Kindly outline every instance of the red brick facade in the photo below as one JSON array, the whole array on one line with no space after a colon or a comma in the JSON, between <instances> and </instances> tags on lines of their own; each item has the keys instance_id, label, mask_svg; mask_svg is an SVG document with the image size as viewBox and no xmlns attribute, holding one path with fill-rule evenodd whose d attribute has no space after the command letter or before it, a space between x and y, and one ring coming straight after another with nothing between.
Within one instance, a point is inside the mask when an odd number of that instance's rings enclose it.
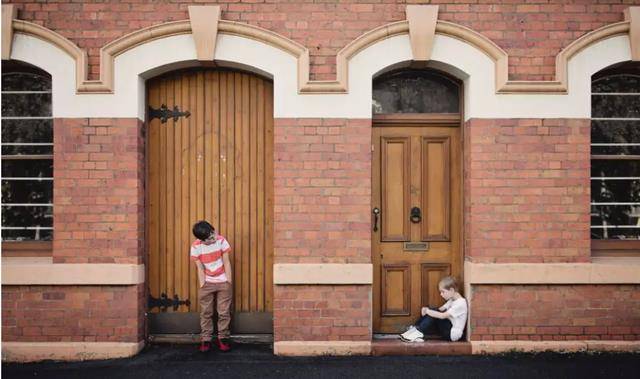
<instances>
[{"instance_id":1,"label":"red brick facade","mask_svg":"<svg viewBox=\"0 0 640 379\"><path fill-rule=\"evenodd\" d=\"M274 190L275 220L274 257L275 263L371 263L370 209L371 189L371 120L325 119L276 119L274 126ZM276 285L274 289L274 337L276 341L311 340L371 340L371 285L330 286L322 285L306 285L282 286Z\"/></svg>"},{"instance_id":2,"label":"red brick facade","mask_svg":"<svg viewBox=\"0 0 640 379\"><path fill-rule=\"evenodd\" d=\"M144 212L144 140L142 134L143 123L137 119L56 119L54 125L54 223L53 257L55 263L143 263Z\"/></svg>"},{"instance_id":3,"label":"red brick facade","mask_svg":"<svg viewBox=\"0 0 640 379\"><path fill-rule=\"evenodd\" d=\"M481 285L474 286L471 307L471 340L530 340L534 341L569 340L640 340L640 287L635 285Z\"/></svg>"},{"instance_id":4,"label":"red brick facade","mask_svg":"<svg viewBox=\"0 0 640 379\"><path fill-rule=\"evenodd\" d=\"M371 119L276 119L274 127L274 174L275 234L274 243L276 263L368 263L372 260L370 254L371 238L370 232L371 164Z\"/></svg>"},{"instance_id":5,"label":"red brick facade","mask_svg":"<svg viewBox=\"0 0 640 379\"><path fill-rule=\"evenodd\" d=\"M54 119L54 220L53 263L120 263L141 264L144 260L144 142L142 132L143 123L137 119ZM2 321L3 341L140 342L145 336L145 284L120 286L2 286L3 312Z\"/></svg>"},{"instance_id":6,"label":"red brick facade","mask_svg":"<svg viewBox=\"0 0 640 379\"><path fill-rule=\"evenodd\" d=\"M44 342L138 342L144 339L145 327L144 323L145 301L145 285L135 285L131 286L2 286L2 341Z\"/></svg>"},{"instance_id":7,"label":"red brick facade","mask_svg":"<svg viewBox=\"0 0 640 379\"><path fill-rule=\"evenodd\" d=\"M500 97L513 96L504 104L517 104L530 94L494 94L476 80L473 92L496 96L485 103L473 97L474 111L496 119L472 118L463 123L463 264L515 264L575 269L591 265L590 214L590 119L506 118L513 114L499 109ZM323 95L351 99L354 93L372 93L368 82L350 86L348 94L282 94L301 76L293 70L283 81L274 74L273 217L273 264L339 264L338 273L371 264L372 120L359 109L330 109L341 118L309 118L336 99L323 103ZM145 124L137 118L54 118L54 233L51 264L101 264L134 265L145 271ZM519 277L505 284L472 283L463 277L471 307L470 341L523 340L529 341L590 340L640 341L640 286L637 279L618 281L594 276L567 284L523 284ZM140 279L122 281L128 285L70 285L64 279L57 285L2 285L2 339L7 342L113 342L136 343L145 339L146 284ZM629 1L619 0L570 3L555 0L542 4L520 1L435 1L417 3L439 4L438 20L455 22L481 33L507 52L511 80L554 80L556 55L576 39L597 28L622 20ZM336 73L335 54L359 36L379 26L406 19L406 1L268 0L219 0L223 19L256 25L300 43L309 49L311 80L334 80ZM273 285L273 341L371 342L373 334L373 292L370 278L351 281L284 283ZM19 19L40 24L70 39L89 54L89 79L98 79L100 47L121 36L163 22L189 19L187 6L205 4L194 1L162 2L142 0L94 2L15 0ZM187 64L178 53L175 62L140 69L140 77ZM296 103L301 109L283 111L282 99L300 99L293 96L308 97ZM408 53L411 39L379 39L376 43L402 43ZM54 117L60 97L74 105L72 97L59 96L54 79ZM243 56L223 67L251 67ZM548 96L566 96L552 92L531 94L548 104ZM108 99L114 104L130 99L120 93ZM140 101L137 111L146 107L143 91L134 101ZM485 63L480 72L493 74L495 67ZM86 93L77 96L108 98L109 94ZM407 55L385 68L404 66ZM579 104L587 95L571 98L568 104ZM356 70L371 68L354 58ZM482 50L467 40L468 49ZM252 69L265 73L258 63ZM567 112L581 118L589 115Z\"/></svg>"},{"instance_id":8,"label":"red brick facade","mask_svg":"<svg viewBox=\"0 0 640 379\"><path fill-rule=\"evenodd\" d=\"M622 12L633 2L618 0L571 3L558 0L537 4L509 0L495 1L462 0L404 1L386 0L382 1L324 0L320 2L267 0L223 0L211 2L220 5L223 19L248 23L273 31L304 45L310 50L312 79L323 80L335 79L335 55L344 46L362 34L381 25L405 19L406 4L423 3L439 5L439 19L454 22L478 31L495 42L509 54L511 80L550 80L554 78L555 55L575 39L597 28L623 19ZM99 49L112 40L144 27L188 18L187 7L199 2L157 2L148 0L124 1L113 0L101 3L62 1L42 3L31 0L17 0L9 2L19 6L19 18L38 23L67 37L89 53L91 78L97 78L99 71Z\"/></svg>"},{"instance_id":9,"label":"red brick facade","mask_svg":"<svg viewBox=\"0 0 640 379\"><path fill-rule=\"evenodd\" d=\"M336 286L324 285L296 285L292 286L274 286L274 341L370 341L372 336L371 325L371 287L367 285L340 285Z\"/></svg>"},{"instance_id":10,"label":"red brick facade","mask_svg":"<svg viewBox=\"0 0 640 379\"><path fill-rule=\"evenodd\" d=\"M472 119L465 124L465 202L466 248L465 255L475 262L523 262L532 263L555 262L589 262L590 255L590 120L534 119Z\"/></svg>"}]
</instances>

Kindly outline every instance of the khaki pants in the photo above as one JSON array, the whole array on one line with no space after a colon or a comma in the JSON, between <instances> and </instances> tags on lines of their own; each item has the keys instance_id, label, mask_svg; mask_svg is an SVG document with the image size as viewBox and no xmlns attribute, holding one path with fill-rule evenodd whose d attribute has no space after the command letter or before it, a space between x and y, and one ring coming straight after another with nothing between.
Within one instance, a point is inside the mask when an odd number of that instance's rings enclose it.
<instances>
[{"instance_id":1,"label":"khaki pants","mask_svg":"<svg viewBox=\"0 0 640 379\"><path fill-rule=\"evenodd\" d=\"M200 318L201 330L201 341L211 341L213 333L213 307L215 302L218 317L217 328L219 338L228 338L230 335L229 327L231 318L230 313L233 289L231 284L227 282L223 283L213 283L207 282L199 289L198 294L199 303L201 308Z\"/></svg>"}]
</instances>

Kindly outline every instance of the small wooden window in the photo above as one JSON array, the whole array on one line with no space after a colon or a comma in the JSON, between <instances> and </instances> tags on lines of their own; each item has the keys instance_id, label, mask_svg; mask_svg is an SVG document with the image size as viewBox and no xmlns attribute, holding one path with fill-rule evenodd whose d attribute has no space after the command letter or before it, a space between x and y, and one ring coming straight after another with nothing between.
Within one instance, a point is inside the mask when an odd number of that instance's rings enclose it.
<instances>
[{"instance_id":1,"label":"small wooden window","mask_svg":"<svg viewBox=\"0 0 640 379\"><path fill-rule=\"evenodd\" d=\"M53 123L51 105L51 76L33 66L9 61L2 61L2 125L1 129L2 141L2 210L2 241L3 255L50 255L53 235Z\"/></svg>"},{"instance_id":2,"label":"small wooden window","mask_svg":"<svg viewBox=\"0 0 640 379\"><path fill-rule=\"evenodd\" d=\"M625 63L602 71L592 77L591 166L591 228L592 250L594 255L640 255L640 63Z\"/></svg>"}]
</instances>

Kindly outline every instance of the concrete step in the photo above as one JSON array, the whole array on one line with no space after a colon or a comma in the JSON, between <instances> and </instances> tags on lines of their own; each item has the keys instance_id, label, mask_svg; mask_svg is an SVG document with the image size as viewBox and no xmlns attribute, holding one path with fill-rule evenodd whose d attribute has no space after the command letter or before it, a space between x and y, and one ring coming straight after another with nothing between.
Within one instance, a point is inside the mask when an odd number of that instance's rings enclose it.
<instances>
[{"instance_id":1,"label":"concrete step","mask_svg":"<svg viewBox=\"0 0 640 379\"><path fill-rule=\"evenodd\" d=\"M372 341L372 355L376 356L397 355L471 355L471 344L466 341L453 342L441 340L427 340L423 342L406 343L397 338L374 338Z\"/></svg>"}]
</instances>

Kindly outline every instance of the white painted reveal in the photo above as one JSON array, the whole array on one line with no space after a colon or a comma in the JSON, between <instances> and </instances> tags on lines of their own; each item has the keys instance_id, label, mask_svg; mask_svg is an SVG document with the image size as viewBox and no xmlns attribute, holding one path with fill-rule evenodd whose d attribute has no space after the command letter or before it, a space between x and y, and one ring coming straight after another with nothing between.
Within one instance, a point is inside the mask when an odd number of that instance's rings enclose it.
<instances>
[{"instance_id":1,"label":"white painted reveal","mask_svg":"<svg viewBox=\"0 0 640 379\"><path fill-rule=\"evenodd\" d=\"M495 94L495 63L485 54L471 45L457 39L436 34L430 64L465 81L465 118L590 118L590 78L592 74L610 65L631 59L628 35L613 37L592 45L575 55L569 62L568 71L569 85L568 94ZM274 118L371 118L372 78L379 73L408 64L412 58L409 35L402 35L389 38L369 46L351 58L349 65L349 94L297 94L297 66L295 57L273 46L248 38L219 33L215 58L220 65L246 69L271 78L274 82ZM145 120L145 80L166 71L197 65L195 45L191 35L178 35L155 40L129 50L115 58L114 74L115 80L114 94L75 94L75 61L57 47L34 37L16 33L11 57L37 66L53 75L53 116L58 118L91 117L136 117Z\"/></svg>"}]
</instances>

